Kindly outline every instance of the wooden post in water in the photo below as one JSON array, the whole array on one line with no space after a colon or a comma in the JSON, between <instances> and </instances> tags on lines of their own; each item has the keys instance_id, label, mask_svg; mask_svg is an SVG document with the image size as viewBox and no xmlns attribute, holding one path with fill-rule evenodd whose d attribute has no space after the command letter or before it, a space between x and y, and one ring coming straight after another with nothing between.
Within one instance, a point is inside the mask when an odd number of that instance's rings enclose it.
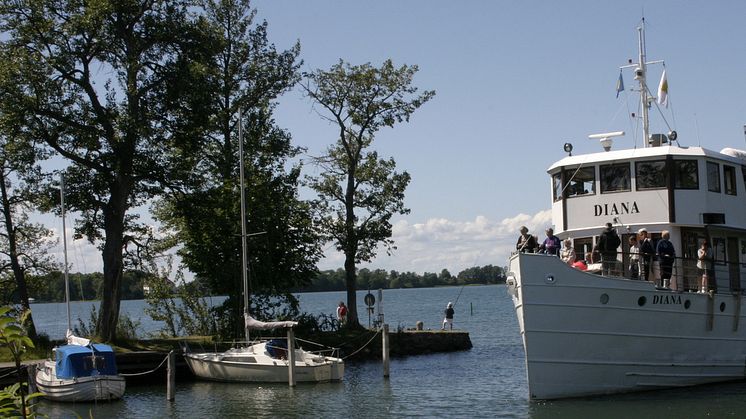
<instances>
[{"instance_id":1,"label":"wooden post in water","mask_svg":"<svg viewBox=\"0 0 746 419\"><path fill-rule=\"evenodd\" d=\"M382 335L382 357L383 363L384 377L387 378L390 376L389 346L389 324L383 324L382 327L383 328Z\"/></svg>"},{"instance_id":2,"label":"wooden post in water","mask_svg":"<svg viewBox=\"0 0 746 419\"><path fill-rule=\"evenodd\" d=\"M294 330L291 328L289 328L287 334L287 348L288 370L288 376L289 386L293 388L296 384L295 375L295 353Z\"/></svg>"},{"instance_id":3,"label":"wooden post in water","mask_svg":"<svg viewBox=\"0 0 746 419\"><path fill-rule=\"evenodd\" d=\"M167 400L172 402L175 398L175 374L176 370L175 365L175 355L173 350L171 350L168 355L167 368Z\"/></svg>"}]
</instances>

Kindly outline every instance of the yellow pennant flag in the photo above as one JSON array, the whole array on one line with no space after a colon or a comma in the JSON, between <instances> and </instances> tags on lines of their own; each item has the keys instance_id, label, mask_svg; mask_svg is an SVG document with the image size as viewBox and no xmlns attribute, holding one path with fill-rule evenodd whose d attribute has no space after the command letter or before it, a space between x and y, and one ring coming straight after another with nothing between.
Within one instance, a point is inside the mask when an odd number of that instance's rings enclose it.
<instances>
[{"instance_id":1,"label":"yellow pennant flag","mask_svg":"<svg viewBox=\"0 0 746 419\"><path fill-rule=\"evenodd\" d=\"M668 84L666 74L666 70L664 69L659 85L658 90L658 103L663 106L668 107Z\"/></svg>"}]
</instances>

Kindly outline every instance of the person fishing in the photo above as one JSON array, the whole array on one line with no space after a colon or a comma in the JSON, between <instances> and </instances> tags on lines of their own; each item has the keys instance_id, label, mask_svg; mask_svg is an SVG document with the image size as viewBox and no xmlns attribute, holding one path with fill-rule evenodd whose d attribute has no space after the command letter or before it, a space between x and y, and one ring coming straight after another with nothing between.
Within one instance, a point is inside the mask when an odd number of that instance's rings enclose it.
<instances>
[{"instance_id":1,"label":"person fishing","mask_svg":"<svg viewBox=\"0 0 746 419\"><path fill-rule=\"evenodd\" d=\"M449 302L445 310L445 316L441 330L445 330L447 325L449 326L450 330L453 330L453 320L454 314L453 303Z\"/></svg>"}]
</instances>

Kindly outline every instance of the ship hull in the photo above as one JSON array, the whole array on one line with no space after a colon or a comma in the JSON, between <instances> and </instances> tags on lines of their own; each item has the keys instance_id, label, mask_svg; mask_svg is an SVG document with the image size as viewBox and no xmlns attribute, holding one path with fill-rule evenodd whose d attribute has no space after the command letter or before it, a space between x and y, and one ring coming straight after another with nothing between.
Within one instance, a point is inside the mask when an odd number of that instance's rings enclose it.
<instances>
[{"instance_id":1,"label":"ship hull","mask_svg":"<svg viewBox=\"0 0 746 419\"><path fill-rule=\"evenodd\" d=\"M517 254L510 258L508 290L513 299L526 355L526 365L530 399L556 399L676 387L743 379L746 367L746 323L741 308L743 297L738 295L680 293L655 288L654 284L643 281L604 277L576 270L564 264L557 257L534 254Z\"/></svg>"}]
</instances>

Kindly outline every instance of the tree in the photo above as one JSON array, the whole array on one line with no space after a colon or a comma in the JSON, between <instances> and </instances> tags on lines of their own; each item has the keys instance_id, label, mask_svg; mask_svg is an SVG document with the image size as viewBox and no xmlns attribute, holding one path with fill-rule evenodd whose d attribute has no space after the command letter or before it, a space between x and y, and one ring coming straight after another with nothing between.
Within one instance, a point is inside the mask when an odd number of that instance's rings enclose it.
<instances>
[{"instance_id":1,"label":"tree","mask_svg":"<svg viewBox=\"0 0 746 419\"><path fill-rule=\"evenodd\" d=\"M72 164L66 169L67 199L71 209L81 211L82 219L76 227L77 232L101 244L104 276L103 297L96 333L107 342L115 339L120 300L122 272L125 264L143 256L149 231L132 211L158 194L164 186L178 184L191 169L191 155L204 119L201 105L210 92L201 88L205 57L211 53L210 33L189 11L192 3L186 0L101 0L96 2L38 0L32 1L4 2L0 12L0 30L9 37L8 44L22 59L18 72L22 93L15 103L29 118L27 130Z\"/></svg>"},{"instance_id":2,"label":"tree","mask_svg":"<svg viewBox=\"0 0 746 419\"><path fill-rule=\"evenodd\" d=\"M341 60L327 71L319 70L306 75L305 92L321 110L321 116L339 129L339 137L316 162L323 170L319 176L308 178L308 185L318 193L316 221L326 239L335 243L338 251L342 251L345 256L347 299L349 311L347 323L348 327L359 327L356 304L356 264L374 259L377 246L382 243L388 253L393 249L391 217L396 214L406 214L410 211L403 205L404 192L410 180L409 174L395 172L395 159L379 159L377 152L370 150L376 133L383 127L393 127L395 123L408 122L411 114L434 96L433 90L417 95L417 88L412 86L413 75L418 71L417 66L403 66L396 69L389 59L379 68L366 64L353 66Z\"/></svg>"},{"instance_id":3,"label":"tree","mask_svg":"<svg viewBox=\"0 0 746 419\"><path fill-rule=\"evenodd\" d=\"M23 116L17 113L13 105L13 99L18 93L18 74L15 68L16 60L4 43L0 47L0 59L4 64L0 71L0 277L9 279L8 284L2 283L0 287L8 294L3 299L4 303L17 302L28 315L23 317L27 322L28 334L32 339L36 339L36 331L30 311L27 274L42 273L55 268L48 252L53 243L51 231L38 223L30 223L28 215L43 196L40 189L40 185L44 177L38 164L47 155L23 129Z\"/></svg>"},{"instance_id":4,"label":"tree","mask_svg":"<svg viewBox=\"0 0 746 419\"><path fill-rule=\"evenodd\" d=\"M188 188L171 192L162 203L157 215L169 231L173 232L172 244L182 244L178 252L185 266L206 284L212 293L230 296L224 305L231 319L243 318L239 312L242 292L242 270L238 138L239 123L244 129L247 233L263 233L247 238L252 291L278 294L290 299L289 289L305 282L317 271L315 266L321 255L320 245L311 223L310 205L298 199L300 167L289 163L301 150L291 144L291 137L287 132L277 127L272 115L277 97L291 88L300 79L298 58L300 47L297 43L290 50L279 51L267 40L267 22L255 23L256 11L251 8L248 0L210 0L204 2L206 20L216 35L216 53L209 64L208 83L212 94L209 104L210 123L205 130L193 178ZM234 324L233 336L244 329ZM257 299L250 299L255 309ZM239 121L239 109L244 119Z\"/></svg>"}]
</instances>

